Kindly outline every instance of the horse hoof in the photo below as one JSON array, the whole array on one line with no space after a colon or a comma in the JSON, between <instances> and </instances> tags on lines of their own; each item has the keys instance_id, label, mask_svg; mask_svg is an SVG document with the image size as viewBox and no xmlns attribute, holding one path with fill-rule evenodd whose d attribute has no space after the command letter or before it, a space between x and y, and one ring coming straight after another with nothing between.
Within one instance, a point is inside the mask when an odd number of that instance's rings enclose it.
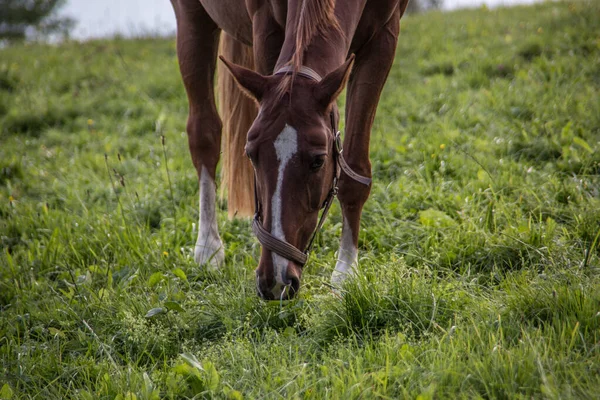
<instances>
[{"instance_id":1,"label":"horse hoof","mask_svg":"<svg viewBox=\"0 0 600 400\"><path fill-rule=\"evenodd\" d=\"M343 286L346 281L351 278L355 275L354 269L349 270L351 271L342 271L334 270L331 277L331 283L332 287L339 291Z\"/></svg>"},{"instance_id":2,"label":"horse hoof","mask_svg":"<svg viewBox=\"0 0 600 400\"><path fill-rule=\"evenodd\" d=\"M194 260L200 267L205 265L212 268L217 268L223 265L224 259L224 250L222 245L215 248L206 246L196 245L194 252Z\"/></svg>"}]
</instances>

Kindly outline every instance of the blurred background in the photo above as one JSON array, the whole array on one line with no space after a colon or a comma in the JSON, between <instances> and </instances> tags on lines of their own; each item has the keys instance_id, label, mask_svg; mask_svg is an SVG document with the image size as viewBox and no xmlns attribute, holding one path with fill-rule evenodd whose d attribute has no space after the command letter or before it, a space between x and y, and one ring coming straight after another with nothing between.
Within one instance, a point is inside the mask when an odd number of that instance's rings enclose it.
<instances>
[{"instance_id":1,"label":"blurred background","mask_svg":"<svg viewBox=\"0 0 600 400\"><path fill-rule=\"evenodd\" d=\"M4 40L18 40L23 38L59 40L66 37L77 40L84 40L118 35L127 37L138 36L159 36L170 35L175 32L175 18L169 0L0 0L0 38ZM493 7L532 3L537 0L411 0L409 12L417 12L433 8L448 10L459 8L487 6Z\"/></svg>"}]
</instances>

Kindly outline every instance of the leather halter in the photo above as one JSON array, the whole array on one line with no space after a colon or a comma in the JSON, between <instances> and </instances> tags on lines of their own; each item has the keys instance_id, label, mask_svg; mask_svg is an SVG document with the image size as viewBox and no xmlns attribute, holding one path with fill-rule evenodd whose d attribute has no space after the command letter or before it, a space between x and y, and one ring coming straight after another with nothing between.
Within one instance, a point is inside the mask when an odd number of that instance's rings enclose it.
<instances>
[{"instance_id":1,"label":"leather halter","mask_svg":"<svg viewBox=\"0 0 600 400\"><path fill-rule=\"evenodd\" d=\"M258 194L255 175L255 214L253 222L253 230L259 241L264 247L286 259L296 262L301 266L305 265L316 236L322 227L335 197L338 191L338 183L341 171L354 180L367 186L371 185L371 179L358 174L351 169L346 162L342 154L343 150L340 134L338 130L333 110L330 115L333 140L334 175L331 188L321 208L323 210L321 216L305 250L303 251L289 243L274 236L262 227L261 205L258 198ZM322 79L318 73L307 67L301 66L296 72L292 66L285 66L275 72L274 75L286 75L295 74L315 81L319 83Z\"/></svg>"}]
</instances>

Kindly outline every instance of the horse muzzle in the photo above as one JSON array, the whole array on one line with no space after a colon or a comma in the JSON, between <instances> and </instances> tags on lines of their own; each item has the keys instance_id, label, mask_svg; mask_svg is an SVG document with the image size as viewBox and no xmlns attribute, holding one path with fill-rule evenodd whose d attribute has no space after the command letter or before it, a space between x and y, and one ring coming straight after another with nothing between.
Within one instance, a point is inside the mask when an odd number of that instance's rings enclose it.
<instances>
[{"instance_id":1,"label":"horse muzzle","mask_svg":"<svg viewBox=\"0 0 600 400\"><path fill-rule=\"evenodd\" d=\"M281 277L277 279L272 278L273 274L271 272L268 277L266 269L259 266L256 271L256 285L258 296L265 300L288 300L293 298L299 292L302 271L301 267L288 260L287 267Z\"/></svg>"}]
</instances>

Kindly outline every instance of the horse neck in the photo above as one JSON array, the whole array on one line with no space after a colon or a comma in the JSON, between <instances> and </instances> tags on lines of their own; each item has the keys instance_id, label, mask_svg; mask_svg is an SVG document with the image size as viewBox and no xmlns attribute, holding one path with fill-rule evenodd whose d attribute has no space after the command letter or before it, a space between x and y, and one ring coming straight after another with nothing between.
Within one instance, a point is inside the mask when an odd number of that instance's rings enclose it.
<instances>
[{"instance_id":1,"label":"horse neck","mask_svg":"<svg viewBox=\"0 0 600 400\"><path fill-rule=\"evenodd\" d=\"M333 27L328 27L324 33L318 31L304 47L296 50L296 34L299 16L299 7L289 7L288 11L285 34L285 38L275 69L276 70L285 65L291 64L296 53L301 51L301 65L306 66L316 71L319 75L324 76L336 69L346 60L354 32L358 24L360 14L366 0L358 0L350 1L346 0L340 8L336 8L335 12L339 25L339 30ZM298 0L302 2L307 0Z\"/></svg>"}]
</instances>

